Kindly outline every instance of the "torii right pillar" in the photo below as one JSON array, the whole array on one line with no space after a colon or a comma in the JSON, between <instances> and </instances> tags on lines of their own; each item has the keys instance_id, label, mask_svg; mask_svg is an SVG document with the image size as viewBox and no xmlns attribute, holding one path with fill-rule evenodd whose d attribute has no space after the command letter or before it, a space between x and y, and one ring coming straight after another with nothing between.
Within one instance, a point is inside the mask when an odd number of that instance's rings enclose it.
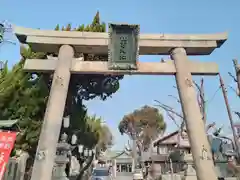
<instances>
[{"instance_id":1,"label":"torii right pillar","mask_svg":"<svg viewBox=\"0 0 240 180\"><path fill-rule=\"evenodd\" d=\"M197 98L194 86L192 79L192 76L188 68L188 59L186 51L184 48L174 48L171 52L171 56L174 62L176 69L176 81L180 99L182 105L182 109L187 130L194 162L197 176L198 180L218 180L216 173L212 158L212 153L211 155L210 147L205 130L204 124L202 118L201 112L197 102Z\"/></svg>"}]
</instances>

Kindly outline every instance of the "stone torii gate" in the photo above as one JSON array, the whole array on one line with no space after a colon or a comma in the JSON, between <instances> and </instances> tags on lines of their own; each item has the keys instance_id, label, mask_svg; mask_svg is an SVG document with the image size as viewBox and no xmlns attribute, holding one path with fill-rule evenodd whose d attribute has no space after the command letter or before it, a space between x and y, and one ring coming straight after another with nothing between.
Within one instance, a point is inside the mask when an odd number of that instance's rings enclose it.
<instances>
[{"instance_id":1,"label":"stone torii gate","mask_svg":"<svg viewBox=\"0 0 240 180\"><path fill-rule=\"evenodd\" d=\"M75 58L75 53L108 54L109 42L112 42L107 33L79 32L44 30L31 29L19 27L15 27L14 30L17 37L21 43L27 44L31 45L33 51L38 52L58 53L58 59L30 59L25 62L24 69L29 72L37 72L54 73L50 94L44 118L44 121L38 146L36 158L33 169L32 180L51 180L57 143L63 118L63 113L71 74L114 74L118 75L122 74L159 75L175 75L177 85L190 142L198 180L217 180L210 149L200 111L196 98L196 94L192 80L192 75L218 75L218 65L213 62L208 62L190 61L187 55L208 55L212 53L215 48L219 48L227 39L227 34L223 33L217 34L176 35L164 34L140 34L138 39L138 32L135 32L135 40L130 43L137 45L131 49L138 51L140 55L171 55L171 59L161 62L136 62L128 68L136 70L130 70L126 68L119 69L109 68L109 62L82 61ZM137 60L137 51L134 56Z\"/></svg>"}]
</instances>

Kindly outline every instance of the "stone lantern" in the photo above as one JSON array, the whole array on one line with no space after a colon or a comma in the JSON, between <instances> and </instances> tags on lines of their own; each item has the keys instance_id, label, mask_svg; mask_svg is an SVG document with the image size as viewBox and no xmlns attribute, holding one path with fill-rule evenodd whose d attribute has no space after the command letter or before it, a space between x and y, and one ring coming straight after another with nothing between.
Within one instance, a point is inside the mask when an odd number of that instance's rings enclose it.
<instances>
[{"instance_id":1,"label":"stone lantern","mask_svg":"<svg viewBox=\"0 0 240 180\"><path fill-rule=\"evenodd\" d=\"M68 137L65 133L61 135L61 139L59 143L57 145L57 150L56 154L55 163L53 170L53 176L52 180L68 180L66 173L65 174L66 163L69 162L68 155L70 151L70 145L66 142Z\"/></svg>"}]
</instances>

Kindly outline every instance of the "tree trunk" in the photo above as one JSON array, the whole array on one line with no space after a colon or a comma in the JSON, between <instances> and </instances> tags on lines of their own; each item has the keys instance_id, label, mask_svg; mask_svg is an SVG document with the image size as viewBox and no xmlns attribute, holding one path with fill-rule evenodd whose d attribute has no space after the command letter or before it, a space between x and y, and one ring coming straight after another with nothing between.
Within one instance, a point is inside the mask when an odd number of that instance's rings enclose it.
<instances>
[{"instance_id":1,"label":"tree trunk","mask_svg":"<svg viewBox=\"0 0 240 180\"><path fill-rule=\"evenodd\" d=\"M80 171L78 176L76 180L82 180L82 178L84 174L84 173L90 166L91 165L94 158L94 155L90 156L92 157L89 157L88 161L86 165L86 166L83 167Z\"/></svg>"}]
</instances>

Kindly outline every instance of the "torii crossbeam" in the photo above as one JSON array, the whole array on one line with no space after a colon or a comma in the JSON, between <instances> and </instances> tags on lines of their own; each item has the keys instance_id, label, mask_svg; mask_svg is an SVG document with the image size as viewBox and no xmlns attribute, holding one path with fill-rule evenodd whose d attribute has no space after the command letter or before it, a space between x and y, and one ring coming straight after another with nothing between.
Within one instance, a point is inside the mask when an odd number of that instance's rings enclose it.
<instances>
[{"instance_id":1,"label":"torii crossbeam","mask_svg":"<svg viewBox=\"0 0 240 180\"><path fill-rule=\"evenodd\" d=\"M58 58L44 60L36 59L26 60L24 68L26 71L41 72L49 73L54 72L54 76L43 125L37 152L37 157L40 153L44 158L36 158L33 169L32 180L50 180L56 151L56 147L60 131L71 73L78 74L124 74L175 75L185 121L187 128L197 175L199 180L217 180L217 179L207 138L199 107L197 103L196 94L192 80L192 75L218 75L218 67L216 63L208 62L190 61L187 55L208 55L212 53L215 48L219 48L227 39L227 33L200 35L180 35L158 34L140 34L139 45L139 55L171 55L171 59L164 62L136 62L137 70L109 70L106 62L85 61L74 58L75 53L108 54L108 49L109 37L107 33L77 32L62 31L42 30L29 29L20 27L14 27L15 32L20 42L31 45L33 51L39 52L58 53ZM207 150L206 157L202 157L202 150Z\"/></svg>"}]
</instances>

